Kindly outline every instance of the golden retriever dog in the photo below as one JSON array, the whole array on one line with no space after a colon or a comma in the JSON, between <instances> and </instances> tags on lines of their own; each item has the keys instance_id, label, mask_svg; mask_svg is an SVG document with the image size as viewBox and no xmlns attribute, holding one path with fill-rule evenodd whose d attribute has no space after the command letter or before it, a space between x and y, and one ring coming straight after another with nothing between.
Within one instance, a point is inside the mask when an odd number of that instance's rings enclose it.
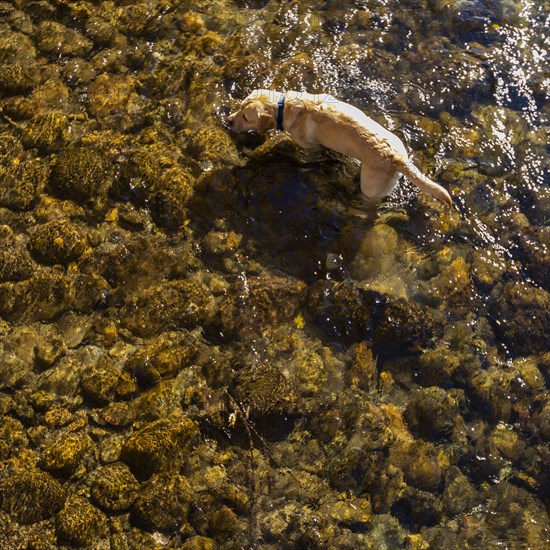
<instances>
[{"instance_id":1,"label":"golden retriever dog","mask_svg":"<svg viewBox=\"0 0 550 550\"><path fill-rule=\"evenodd\" d=\"M273 130L282 130L288 133L298 145L307 150L313 150L325 147L361 161L361 192L369 198L378 199L390 195L402 174L406 176L421 189L451 207L453 203L450 194L440 185L421 173L410 161L404 143L395 135L370 118L359 109L328 95L315 95L302 92L290 91L283 93L265 89L259 89L253 91L242 103L240 110L226 117L227 126L237 133L253 130L261 134Z\"/></svg>"}]
</instances>

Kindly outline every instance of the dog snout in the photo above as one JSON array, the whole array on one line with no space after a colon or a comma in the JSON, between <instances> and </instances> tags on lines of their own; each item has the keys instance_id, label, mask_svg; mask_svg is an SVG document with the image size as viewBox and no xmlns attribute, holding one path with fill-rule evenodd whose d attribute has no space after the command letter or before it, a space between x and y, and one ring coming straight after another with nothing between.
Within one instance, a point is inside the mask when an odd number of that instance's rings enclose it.
<instances>
[{"instance_id":1,"label":"dog snout","mask_svg":"<svg viewBox=\"0 0 550 550\"><path fill-rule=\"evenodd\" d=\"M235 120L235 114L229 114L225 119L225 125L230 129L232 128Z\"/></svg>"}]
</instances>

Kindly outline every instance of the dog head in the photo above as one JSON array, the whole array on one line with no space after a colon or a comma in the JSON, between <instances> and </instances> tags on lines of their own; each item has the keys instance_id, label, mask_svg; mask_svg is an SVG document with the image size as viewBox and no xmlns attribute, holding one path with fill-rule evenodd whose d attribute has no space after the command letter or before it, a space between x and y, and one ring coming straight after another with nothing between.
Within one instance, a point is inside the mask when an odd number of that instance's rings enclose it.
<instances>
[{"instance_id":1,"label":"dog head","mask_svg":"<svg viewBox=\"0 0 550 550\"><path fill-rule=\"evenodd\" d=\"M277 125L276 118L277 106L273 99L277 93L269 90L254 90L243 102L239 110L229 115L226 119L226 123L231 130L240 133L253 130L264 135L267 131L275 129Z\"/></svg>"}]
</instances>

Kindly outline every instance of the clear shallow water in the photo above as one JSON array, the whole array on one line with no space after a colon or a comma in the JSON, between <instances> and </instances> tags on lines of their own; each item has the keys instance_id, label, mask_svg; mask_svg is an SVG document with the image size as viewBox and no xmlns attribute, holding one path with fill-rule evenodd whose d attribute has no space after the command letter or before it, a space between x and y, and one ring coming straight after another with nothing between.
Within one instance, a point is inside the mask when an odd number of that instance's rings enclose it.
<instances>
[{"instance_id":1,"label":"clear shallow water","mask_svg":"<svg viewBox=\"0 0 550 550\"><path fill-rule=\"evenodd\" d=\"M63 3L1 4L0 59L9 67L0 74L0 153L3 159L0 218L1 411L5 429L0 434L0 543L4 547L81 545L102 548L202 547L246 548L542 548L548 545L550 406L548 231L548 5L534 2L327 2ZM418 165L450 190L460 212L451 214L405 182L384 204L367 204L359 196L356 163L331 154L308 158L280 134L265 143L253 136L229 136L221 124L222 113L257 86L330 93L360 107L403 138Z\"/></svg>"}]
</instances>

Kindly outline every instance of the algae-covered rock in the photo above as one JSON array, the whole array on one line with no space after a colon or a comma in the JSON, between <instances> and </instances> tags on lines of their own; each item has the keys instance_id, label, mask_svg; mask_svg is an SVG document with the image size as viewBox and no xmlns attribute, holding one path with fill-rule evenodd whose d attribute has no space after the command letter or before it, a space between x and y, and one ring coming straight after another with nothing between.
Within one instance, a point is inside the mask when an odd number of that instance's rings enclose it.
<instances>
[{"instance_id":1,"label":"algae-covered rock","mask_svg":"<svg viewBox=\"0 0 550 550\"><path fill-rule=\"evenodd\" d=\"M372 334L373 323L381 300L380 296L376 293L364 291L356 286L352 280L345 280L340 283L333 281L319 281L310 288L309 299L309 304L319 324L329 336L341 338L347 341L357 341L363 339Z\"/></svg>"},{"instance_id":2,"label":"algae-covered rock","mask_svg":"<svg viewBox=\"0 0 550 550\"><path fill-rule=\"evenodd\" d=\"M157 146L139 147L130 154L121 168L121 175L118 191L124 198L129 198L140 206L146 205L150 210L154 221L160 226L172 231L181 229L188 217L186 206L194 191L195 180L193 175L189 169L178 164L178 149L168 150Z\"/></svg>"},{"instance_id":3,"label":"algae-covered rock","mask_svg":"<svg viewBox=\"0 0 550 550\"><path fill-rule=\"evenodd\" d=\"M436 440L450 436L455 425L460 418L459 409L455 400L442 389L437 387L421 388L412 398L405 410L404 417L410 429L416 434L427 439Z\"/></svg>"},{"instance_id":4,"label":"algae-covered rock","mask_svg":"<svg viewBox=\"0 0 550 550\"><path fill-rule=\"evenodd\" d=\"M38 26L37 33L37 43L39 50L46 54L53 54L83 57L92 49L93 45L91 41L86 38L76 30L69 28L58 22L54 21L44 21Z\"/></svg>"},{"instance_id":5,"label":"algae-covered rock","mask_svg":"<svg viewBox=\"0 0 550 550\"><path fill-rule=\"evenodd\" d=\"M14 235L12 231L6 224L0 227L0 282L17 281L30 278L34 271L35 266L31 259L27 250Z\"/></svg>"},{"instance_id":6,"label":"algae-covered rock","mask_svg":"<svg viewBox=\"0 0 550 550\"><path fill-rule=\"evenodd\" d=\"M15 63L13 64L5 64L0 67L0 94L6 95L19 94L23 94L32 90L41 80L39 71L37 67L29 66L25 66Z\"/></svg>"},{"instance_id":7,"label":"algae-covered rock","mask_svg":"<svg viewBox=\"0 0 550 550\"><path fill-rule=\"evenodd\" d=\"M149 336L168 330L180 328L190 328L199 324L203 326L211 322L217 310L217 306L214 298L207 287L199 281L192 279L187 279L168 282L147 290L138 296L131 297L121 312L122 321L125 327L138 335Z\"/></svg>"},{"instance_id":8,"label":"algae-covered rock","mask_svg":"<svg viewBox=\"0 0 550 550\"><path fill-rule=\"evenodd\" d=\"M192 156L209 167L216 166L239 165L239 156L233 140L231 138L226 131L217 126L205 124L192 136L189 150Z\"/></svg>"},{"instance_id":9,"label":"algae-covered rock","mask_svg":"<svg viewBox=\"0 0 550 550\"><path fill-rule=\"evenodd\" d=\"M169 332L163 334L144 348L139 350L129 358L125 366L126 370L133 375L141 386L151 386L164 378L175 375L184 368L189 365L197 350L196 340L188 332Z\"/></svg>"},{"instance_id":10,"label":"algae-covered rock","mask_svg":"<svg viewBox=\"0 0 550 550\"><path fill-rule=\"evenodd\" d=\"M145 105L136 92L138 84L134 76L103 73L87 86L88 112L100 120L112 123L117 129L124 130L140 124L143 120Z\"/></svg>"},{"instance_id":11,"label":"algae-covered rock","mask_svg":"<svg viewBox=\"0 0 550 550\"><path fill-rule=\"evenodd\" d=\"M193 503L193 491L188 481L181 475L175 474L173 475L163 475L155 476L146 483L132 507L131 514L132 524L147 530L160 532L169 534L177 531L186 520L190 505Z\"/></svg>"},{"instance_id":12,"label":"algae-covered rock","mask_svg":"<svg viewBox=\"0 0 550 550\"><path fill-rule=\"evenodd\" d=\"M235 391L237 397L252 417L259 417L264 415L273 414L287 415L292 414L295 407L296 399L293 389L288 380L279 368L269 363L244 367L238 374Z\"/></svg>"},{"instance_id":13,"label":"algae-covered rock","mask_svg":"<svg viewBox=\"0 0 550 550\"><path fill-rule=\"evenodd\" d=\"M90 489L93 500L103 509L109 512L118 512L128 510L137 497L140 487L139 483L133 475L126 464L119 462L100 467L91 474L90 479Z\"/></svg>"},{"instance_id":14,"label":"algae-covered rock","mask_svg":"<svg viewBox=\"0 0 550 550\"><path fill-rule=\"evenodd\" d=\"M83 312L90 312L104 297L108 286L105 281L100 278L81 275L77 276L64 275L57 272L42 273L28 280L12 283L0 283L0 315L10 321L24 321L28 322L53 320L64 313L73 309Z\"/></svg>"},{"instance_id":15,"label":"algae-covered rock","mask_svg":"<svg viewBox=\"0 0 550 550\"><path fill-rule=\"evenodd\" d=\"M6 415L2 415L0 418L0 460L5 460L28 445L28 438L25 430L21 422L10 416Z\"/></svg>"},{"instance_id":16,"label":"algae-covered rock","mask_svg":"<svg viewBox=\"0 0 550 550\"><path fill-rule=\"evenodd\" d=\"M87 435L69 434L62 436L52 444L46 447L42 453L38 465L41 468L49 472L56 477L69 477L77 468L85 452L89 449L92 444L91 440Z\"/></svg>"},{"instance_id":17,"label":"algae-covered rock","mask_svg":"<svg viewBox=\"0 0 550 550\"><path fill-rule=\"evenodd\" d=\"M13 210L27 210L35 206L39 198L47 183L50 171L47 163L38 159L30 159L17 164L17 166L0 169L0 206L4 206Z\"/></svg>"},{"instance_id":18,"label":"algae-covered rock","mask_svg":"<svg viewBox=\"0 0 550 550\"><path fill-rule=\"evenodd\" d=\"M438 490L446 471L448 460L443 451L439 450L432 444L420 440L416 440L406 447L407 460L403 462L402 467L405 481L410 486L422 491L434 491Z\"/></svg>"},{"instance_id":19,"label":"algae-covered rock","mask_svg":"<svg viewBox=\"0 0 550 550\"><path fill-rule=\"evenodd\" d=\"M491 295L490 309L492 322L495 333L510 352L516 355L529 355L539 352L548 351L548 335L550 331L550 294L542 289L522 283L509 282L502 286L496 286Z\"/></svg>"},{"instance_id":20,"label":"algae-covered rock","mask_svg":"<svg viewBox=\"0 0 550 550\"><path fill-rule=\"evenodd\" d=\"M151 214L155 222L160 226L172 231L181 229L188 218L186 207L188 201L192 194L195 181L192 175L187 169L176 166L163 173L163 176L157 182L153 189L149 199L150 203Z\"/></svg>"},{"instance_id":21,"label":"algae-covered rock","mask_svg":"<svg viewBox=\"0 0 550 550\"><path fill-rule=\"evenodd\" d=\"M86 499L76 495L70 495L67 499L63 508L56 517L56 532L59 540L78 547L89 547L98 540L106 536L108 532L107 525L107 519L103 512L91 504Z\"/></svg>"},{"instance_id":22,"label":"algae-covered rock","mask_svg":"<svg viewBox=\"0 0 550 550\"><path fill-rule=\"evenodd\" d=\"M81 388L84 395L92 404L101 406L106 405L117 399L128 399L133 395L137 393L137 387L133 379L128 373L123 371L121 366L107 356L102 356L93 369L86 370L82 375L81 382Z\"/></svg>"},{"instance_id":23,"label":"algae-covered rock","mask_svg":"<svg viewBox=\"0 0 550 550\"><path fill-rule=\"evenodd\" d=\"M0 63L11 64L17 63L24 66L28 66L34 63L36 59L36 50L30 38L24 34L19 32L9 32L6 28L0 37Z\"/></svg>"},{"instance_id":24,"label":"algae-covered rock","mask_svg":"<svg viewBox=\"0 0 550 550\"><path fill-rule=\"evenodd\" d=\"M292 319L296 315L303 299L305 287L304 283L292 277L266 273L259 276L247 278L245 291L240 282L233 286L228 300L224 301L221 307L222 322L226 330L245 336L251 333L256 334L267 328Z\"/></svg>"},{"instance_id":25,"label":"algae-covered rock","mask_svg":"<svg viewBox=\"0 0 550 550\"><path fill-rule=\"evenodd\" d=\"M75 146L66 148L58 156L50 177L50 188L55 195L61 198L70 199L84 205L87 201L100 202L104 200L111 182L112 176L108 165L101 154L89 148Z\"/></svg>"},{"instance_id":26,"label":"algae-covered rock","mask_svg":"<svg viewBox=\"0 0 550 550\"><path fill-rule=\"evenodd\" d=\"M37 469L32 468L27 470L14 471L11 475L0 484L0 508L5 512L12 515L19 523L24 525L31 524L48 519L58 512L63 507L66 497L66 491L52 476Z\"/></svg>"},{"instance_id":27,"label":"algae-covered rock","mask_svg":"<svg viewBox=\"0 0 550 550\"><path fill-rule=\"evenodd\" d=\"M53 111L49 112L35 114L22 130L21 139L24 146L28 149L36 149L42 153L52 153L64 145L66 138L66 133L69 123L67 115L60 111Z\"/></svg>"},{"instance_id":28,"label":"algae-covered rock","mask_svg":"<svg viewBox=\"0 0 550 550\"><path fill-rule=\"evenodd\" d=\"M50 222L37 227L32 233L28 244L30 252L35 259L40 262L49 265L59 264L66 265L71 262L77 260L83 253L86 246L86 242L77 228L67 220Z\"/></svg>"},{"instance_id":29,"label":"algae-covered rock","mask_svg":"<svg viewBox=\"0 0 550 550\"><path fill-rule=\"evenodd\" d=\"M426 347L436 332L437 324L426 307L404 299L390 300L385 304L376 323L373 341L374 352L392 355L422 349Z\"/></svg>"},{"instance_id":30,"label":"algae-covered rock","mask_svg":"<svg viewBox=\"0 0 550 550\"><path fill-rule=\"evenodd\" d=\"M178 466L181 453L186 453L189 446L195 441L199 434L198 425L190 419L173 417L168 419L162 419L148 424L128 438L122 449L122 459L132 470L139 479L147 479L164 468Z\"/></svg>"}]
</instances>

